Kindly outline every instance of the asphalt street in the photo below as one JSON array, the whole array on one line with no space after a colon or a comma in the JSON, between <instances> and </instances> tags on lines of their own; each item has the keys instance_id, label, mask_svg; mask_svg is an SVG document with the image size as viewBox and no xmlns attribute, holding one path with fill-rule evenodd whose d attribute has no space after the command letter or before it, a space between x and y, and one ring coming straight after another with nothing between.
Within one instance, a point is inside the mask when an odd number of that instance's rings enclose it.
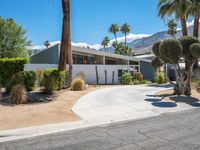
<instances>
[{"instance_id":1,"label":"asphalt street","mask_svg":"<svg viewBox=\"0 0 200 150\"><path fill-rule=\"evenodd\" d=\"M191 110L166 114L156 117L149 118L137 120L106 125L82 129L59 133L37 137L13 141L2 143L0 143L0 150L62 150L200 150L200 109L196 108Z\"/></svg>"}]
</instances>

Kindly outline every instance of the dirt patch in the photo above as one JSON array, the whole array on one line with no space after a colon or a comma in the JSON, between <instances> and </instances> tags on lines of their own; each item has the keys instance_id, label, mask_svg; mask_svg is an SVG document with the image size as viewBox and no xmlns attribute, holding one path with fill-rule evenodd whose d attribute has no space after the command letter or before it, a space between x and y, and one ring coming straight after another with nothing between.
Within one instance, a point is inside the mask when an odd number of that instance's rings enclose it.
<instances>
[{"instance_id":1,"label":"dirt patch","mask_svg":"<svg viewBox=\"0 0 200 150\"><path fill-rule=\"evenodd\" d=\"M14 129L39 125L58 123L65 122L76 121L82 119L71 111L71 109L80 97L90 92L98 89L105 88L105 86L98 87L93 86L89 86L86 91L76 91L64 90L57 92L53 95L53 99L51 101L52 95L50 99L49 100L49 96L48 96L43 99L47 101L43 101L37 100L39 101L34 103L32 102L28 103L28 104L19 105L15 105L8 103L10 102L4 103L6 102L1 99L0 100L0 130Z\"/></svg>"}]
</instances>

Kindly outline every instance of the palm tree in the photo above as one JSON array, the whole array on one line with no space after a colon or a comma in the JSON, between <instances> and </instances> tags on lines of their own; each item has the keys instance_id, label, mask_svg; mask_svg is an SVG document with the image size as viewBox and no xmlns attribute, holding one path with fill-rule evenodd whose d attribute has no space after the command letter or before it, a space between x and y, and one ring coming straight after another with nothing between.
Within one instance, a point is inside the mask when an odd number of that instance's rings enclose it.
<instances>
[{"instance_id":1,"label":"palm tree","mask_svg":"<svg viewBox=\"0 0 200 150\"><path fill-rule=\"evenodd\" d=\"M50 43L47 39L44 43L44 47L45 45L47 49L50 45Z\"/></svg>"},{"instance_id":2,"label":"palm tree","mask_svg":"<svg viewBox=\"0 0 200 150\"><path fill-rule=\"evenodd\" d=\"M126 23L122 25L120 31L121 29L121 31L125 36L125 46L126 48L127 36L127 35L130 31L130 26Z\"/></svg>"},{"instance_id":3,"label":"palm tree","mask_svg":"<svg viewBox=\"0 0 200 150\"><path fill-rule=\"evenodd\" d=\"M117 32L119 32L119 26L116 24L111 24L110 29L109 27L109 32L114 34L116 43L118 43L117 38Z\"/></svg>"},{"instance_id":4,"label":"palm tree","mask_svg":"<svg viewBox=\"0 0 200 150\"><path fill-rule=\"evenodd\" d=\"M70 27L70 0L62 0L63 19L62 36L61 42L60 59L58 68L60 72L66 70L66 64L70 65L69 66L69 81L71 81L72 67L72 53L71 44Z\"/></svg>"},{"instance_id":5,"label":"palm tree","mask_svg":"<svg viewBox=\"0 0 200 150\"><path fill-rule=\"evenodd\" d=\"M200 0L191 0L191 3L189 13L190 15L194 16L194 23L193 36L197 37L198 39L199 33L199 26L200 12Z\"/></svg>"},{"instance_id":6,"label":"palm tree","mask_svg":"<svg viewBox=\"0 0 200 150\"><path fill-rule=\"evenodd\" d=\"M174 14L175 14L176 18L180 19L182 28L182 32L183 36L187 36L188 35L188 31L186 21L188 14L189 9L191 4L191 1L189 0L159 0L158 7L158 12L159 10L158 14L162 19L166 17L166 16L170 16Z\"/></svg>"},{"instance_id":7,"label":"palm tree","mask_svg":"<svg viewBox=\"0 0 200 150\"><path fill-rule=\"evenodd\" d=\"M108 52L108 46L110 42L110 41L109 37L106 36L102 41L101 45L105 48L103 49Z\"/></svg>"},{"instance_id":8,"label":"palm tree","mask_svg":"<svg viewBox=\"0 0 200 150\"><path fill-rule=\"evenodd\" d=\"M170 19L172 20L169 20L167 24L168 28L168 34L170 35L174 38L176 38L176 36L175 36L177 32L177 23L175 19Z\"/></svg>"}]
</instances>

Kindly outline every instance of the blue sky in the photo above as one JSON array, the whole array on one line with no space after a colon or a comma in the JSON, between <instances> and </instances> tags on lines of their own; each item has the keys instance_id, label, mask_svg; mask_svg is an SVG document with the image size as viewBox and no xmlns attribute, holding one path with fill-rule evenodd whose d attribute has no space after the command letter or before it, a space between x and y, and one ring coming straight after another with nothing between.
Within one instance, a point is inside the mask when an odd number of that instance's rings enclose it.
<instances>
[{"instance_id":1,"label":"blue sky","mask_svg":"<svg viewBox=\"0 0 200 150\"><path fill-rule=\"evenodd\" d=\"M115 23L120 24L127 22L131 27L131 33L138 34L152 34L159 31L165 30L165 26L163 21L157 16L157 0L71 0L71 26L72 42L82 42L92 44L100 43L103 37L107 35L113 38L113 36L108 33L108 28L111 23ZM59 41L60 39L62 23L62 17L61 0L1 0L0 9L0 16L7 18L13 18L16 22L24 27L27 31L27 37L31 40L33 45L38 45L43 44L44 40L55 41Z\"/></svg>"}]
</instances>

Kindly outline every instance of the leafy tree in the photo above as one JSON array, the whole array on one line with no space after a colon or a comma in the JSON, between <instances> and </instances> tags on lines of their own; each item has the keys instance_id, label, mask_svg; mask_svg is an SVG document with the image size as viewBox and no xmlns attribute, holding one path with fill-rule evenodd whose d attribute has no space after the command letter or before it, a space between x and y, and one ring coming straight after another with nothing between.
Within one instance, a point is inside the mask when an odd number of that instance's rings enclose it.
<instances>
[{"instance_id":1,"label":"leafy tree","mask_svg":"<svg viewBox=\"0 0 200 150\"><path fill-rule=\"evenodd\" d=\"M166 16L170 16L174 14L175 14L176 18L179 18L181 22L182 29L182 33L184 37L185 36L188 35L188 31L186 22L188 14L189 8L190 10L191 1L189 0L159 0L158 5L158 14L162 19L166 17Z\"/></svg>"},{"instance_id":2,"label":"leafy tree","mask_svg":"<svg viewBox=\"0 0 200 150\"><path fill-rule=\"evenodd\" d=\"M49 41L47 39L44 43L44 47L45 45L47 49L50 45L51 45Z\"/></svg>"},{"instance_id":3,"label":"leafy tree","mask_svg":"<svg viewBox=\"0 0 200 150\"><path fill-rule=\"evenodd\" d=\"M26 32L22 27L15 23L13 19L4 19L0 17L0 58L10 58L23 57L27 57L27 46L30 46L30 41L28 41L26 35L25 37Z\"/></svg>"},{"instance_id":4,"label":"leafy tree","mask_svg":"<svg viewBox=\"0 0 200 150\"><path fill-rule=\"evenodd\" d=\"M119 30L119 26L116 24L111 24L110 29L109 27L109 32L114 34L116 43L118 44L117 37L117 32L121 31Z\"/></svg>"},{"instance_id":5,"label":"leafy tree","mask_svg":"<svg viewBox=\"0 0 200 150\"><path fill-rule=\"evenodd\" d=\"M118 54L127 56L131 56L132 49L127 46L126 47L122 44L124 43L121 43L121 42L116 45L115 53Z\"/></svg>"},{"instance_id":6,"label":"leafy tree","mask_svg":"<svg viewBox=\"0 0 200 150\"><path fill-rule=\"evenodd\" d=\"M127 36L127 35L130 31L130 26L126 23L122 25L120 31L121 29L121 31L125 36L125 46L126 48Z\"/></svg>"},{"instance_id":7,"label":"leafy tree","mask_svg":"<svg viewBox=\"0 0 200 150\"><path fill-rule=\"evenodd\" d=\"M108 46L110 42L110 41L109 37L106 36L102 41L101 45L105 48L103 49L108 52Z\"/></svg>"},{"instance_id":8,"label":"leafy tree","mask_svg":"<svg viewBox=\"0 0 200 150\"><path fill-rule=\"evenodd\" d=\"M196 61L196 59L200 58L200 43L198 39L194 37L186 36L179 39L180 40L171 39L165 40L160 43L161 42L156 42L153 47L153 51L156 56L151 63L154 68L158 68L159 67L164 63L172 64L175 72L176 78L176 83L171 82L168 77L167 77L171 84L174 85L174 92L179 95L183 94L183 93L188 96L192 95L191 94L191 80L193 72L193 68ZM183 57L187 61L188 69L184 73L179 66L180 58ZM188 75L186 81L184 81L184 74Z\"/></svg>"},{"instance_id":9,"label":"leafy tree","mask_svg":"<svg viewBox=\"0 0 200 150\"><path fill-rule=\"evenodd\" d=\"M177 37L175 36L177 32L177 23L175 19L170 19L172 20L169 20L167 24L168 28L168 34L172 36L173 38Z\"/></svg>"}]
</instances>

